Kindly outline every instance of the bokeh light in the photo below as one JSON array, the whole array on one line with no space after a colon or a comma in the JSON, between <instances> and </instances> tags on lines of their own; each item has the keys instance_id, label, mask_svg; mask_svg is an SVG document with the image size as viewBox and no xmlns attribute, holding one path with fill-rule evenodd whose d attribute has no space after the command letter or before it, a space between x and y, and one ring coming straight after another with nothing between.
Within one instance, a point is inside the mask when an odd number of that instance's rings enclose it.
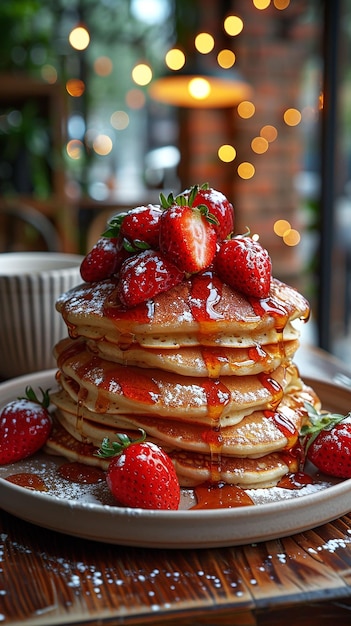
<instances>
[{"instance_id":1,"label":"bokeh light","mask_svg":"<svg viewBox=\"0 0 351 626\"><path fill-rule=\"evenodd\" d=\"M301 237L300 233L295 229L289 229L283 236L283 240L286 245L292 247L297 245L300 243Z\"/></svg>"},{"instance_id":2,"label":"bokeh light","mask_svg":"<svg viewBox=\"0 0 351 626\"><path fill-rule=\"evenodd\" d=\"M67 143L66 147L66 151L69 157L74 160L79 160L83 155L84 151L84 147L83 142L77 139L72 139Z\"/></svg>"},{"instance_id":3,"label":"bokeh light","mask_svg":"<svg viewBox=\"0 0 351 626\"><path fill-rule=\"evenodd\" d=\"M211 91L211 87L209 81L201 77L197 77L190 80L188 86L188 90L192 97L199 100L204 99L208 97Z\"/></svg>"},{"instance_id":4,"label":"bokeh light","mask_svg":"<svg viewBox=\"0 0 351 626\"><path fill-rule=\"evenodd\" d=\"M117 130L123 130L127 128L129 124L130 120L128 114L124 111L120 110L116 110L118 111L113 112L110 118L110 122L113 127Z\"/></svg>"},{"instance_id":5,"label":"bokeh light","mask_svg":"<svg viewBox=\"0 0 351 626\"><path fill-rule=\"evenodd\" d=\"M195 38L195 47L198 51L199 52L203 54L207 54L213 50L215 44L213 36L210 33L204 32L198 34Z\"/></svg>"},{"instance_id":6,"label":"bokeh light","mask_svg":"<svg viewBox=\"0 0 351 626\"><path fill-rule=\"evenodd\" d=\"M85 50L88 46L90 42L90 37L89 33L86 28L82 26L78 26L71 31L69 35L69 42L71 46L75 49L80 51Z\"/></svg>"},{"instance_id":7,"label":"bokeh light","mask_svg":"<svg viewBox=\"0 0 351 626\"><path fill-rule=\"evenodd\" d=\"M69 94L73 97L81 97L85 90L85 86L84 82L80 79L78 79L72 78L74 79L69 79L66 84L66 89Z\"/></svg>"},{"instance_id":8,"label":"bokeh light","mask_svg":"<svg viewBox=\"0 0 351 626\"><path fill-rule=\"evenodd\" d=\"M224 49L220 51L219 52L217 56L217 61L220 67L224 69L228 69L234 65L236 60L236 58L234 52L228 49Z\"/></svg>"},{"instance_id":9,"label":"bokeh light","mask_svg":"<svg viewBox=\"0 0 351 626\"><path fill-rule=\"evenodd\" d=\"M264 10L269 7L270 3L271 0L253 0L253 4L256 8L260 10Z\"/></svg>"},{"instance_id":10,"label":"bokeh light","mask_svg":"<svg viewBox=\"0 0 351 626\"><path fill-rule=\"evenodd\" d=\"M278 219L274 224L273 229L276 235L280 236L278 237L283 237L290 229L291 231L291 226L290 222L284 219Z\"/></svg>"},{"instance_id":11,"label":"bokeh light","mask_svg":"<svg viewBox=\"0 0 351 626\"><path fill-rule=\"evenodd\" d=\"M244 119L248 119L252 117L254 115L255 111L255 106L252 102L248 101L243 101L238 105L237 110L239 116Z\"/></svg>"},{"instance_id":12,"label":"bokeh light","mask_svg":"<svg viewBox=\"0 0 351 626\"><path fill-rule=\"evenodd\" d=\"M254 176L255 172L255 167L249 162L243 162L238 166L237 170L239 177L245 180L249 180L250 179Z\"/></svg>"},{"instance_id":13,"label":"bokeh light","mask_svg":"<svg viewBox=\"0 0 351 626\"><path fill-rule=\"evenodd\" d=\"M281 10L283 10L287 8L290 4L290 0L273 0L273 3L276 9Z\"/></svg>"},{"instance_id":14,"label":"bokeh light","mask_svg":"<svg viewBox=\"0 0 351 626\"><path fill-rule=\"evenodd\" d=\"M232 145L228 144L223 144L218 150L218 155L219 159L223 162L232 162L236 157L236 151L235 149Z\"/></svg>"},{"instance_id":15,"label":"bokeh light","mask_svg":"<svg viewBox=\"0 0 351 626\"><path fill-rule=\"evenodd\" d=\"M251 145L252 150L257 154L261 154L265 153L268 149L269 145L268 141L263 137L259 136L261 137L256 137L252 140Z\"/></svg>"},{"instance_id":16,"label":"bokeh light","mask_svg":"<svg viewBox=\"0 0 351 626\"><path fill-rule=\"evenodd\" d=\"M182 68L184 66L185 62L185 55L183 51L177 48L173 48L167 52L165 59L165 62L168 68L172 70L178 70Z\"/></svg>"},{"instance_id":17,"label":"bokeh light","mask_svg":"<svg viewBox=\"0 0 351 626\"><path fill-rule=\"evenodd\" d=\"M148 85L151 81L153 76L152 71L149 65L142 63L135 65L132 71L132 77L134 81L137 85L144 86Z\"/></svg>"},{"instance_id":18,"label":"bokeh light","mask_svg":"<svg viewBox=\"0 0 351 626\"><path fill-rule=\"evenodd\" d=\"M224 29L227 34L231 36L237 36L243 29L244 23L243 25L243 20L239 17L235 15L229 15L224 21Z\"/></svg>"},{"instance_id":19,"label":"bokeh light","mask_svg":"<svg viewBox=\"0 0 351 626\"><path fill-rule=\"evenodd\" d=\"M289 126L294 126L298 125L301 121L301 112L298 110L294 108L288 108L284 113L283 118L285 123Z\"/></svg>"},{"instance_id":20,"label":"bokeh light","mask_svg":"<svg viewBox=\"0 0 351 626\"><path fill-rule=\"evenodd\" d=\"M45 64L41 67L40 72L42 77L47 83L51 84L55 84L57 81L58 76L57 71L55 67L49 64Z\"/></svg>"},{"instance_id":21,"label":"bokeh light","mask_svg":"<svg viewBox=\"0 0 351 626\"><path fill-rule=\"evenodd\" d=\"M278 133L277 128L271 125L266 125L261 128L260 132L260 136L264 138L270 143L271 143L277 139Z\"/></svg>"},{"instance_id":22,"label":"bokeh light","mask_svg":"<svg viewBox=\"0 0 351 626\"><path fill-rule=\"evenodd\" d=\"M100 133L94 138L92 146L95 153L101 156L106 156L112 151L113 145L112 139L108 135Z\"/></svg>"},{"instance_id":23,"label":"bokeh light","mask_svg":"<svg viewBox=\"0 0 351 626\"><path fill-rule=\"evenodd\" d=\"M103 77L111 74L113 69L113 65L112 61L109 57L105 56L100 56L95 60L93 65L95 73L98 75Z\"/></svg>"},{"instance_id":24,"label":"bokeh light","mask_svg":"<svg viewBox=\"0 0 351 626\"><path fill-rule=\"evenodd\" d=\"M135 110L143 108L145 104L146 100L144 93L139 89L131 89L126 93L125 100L128 107Z\"/></svg>"}]
</instances>

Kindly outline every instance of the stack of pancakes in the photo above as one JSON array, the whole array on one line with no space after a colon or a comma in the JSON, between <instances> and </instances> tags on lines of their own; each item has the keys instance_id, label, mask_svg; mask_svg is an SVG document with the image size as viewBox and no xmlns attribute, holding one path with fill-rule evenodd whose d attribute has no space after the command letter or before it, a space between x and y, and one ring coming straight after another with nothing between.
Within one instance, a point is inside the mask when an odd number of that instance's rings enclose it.
<instances>
[{"instance_id":1,"label":"stack of pancakes","mask_svg":"<svg viewBox=\"0 0 351 626\"><path fill-rule=\"evenodd\" d=\"M299 431L306 417L305 402L321 407L313 390L304 384L293 361L300 342L293 320L309 318L309 304L297 291L273 278L270 293L266 299L249 298L223 283L210 270L195 275L169 290L133 308L123 308L116 294L116 280L109 279L96 283L85 283L62 295L56 305L68 327L69 336L55 347L60 391L51 396L56 409L56 422L46 450L74 460L106 468L109 461L95 455L104 437L114 439L117 432L128 433L133 439L138 437L140 428L145 430L148 439L161 446L173 460L181 486L193 487L205 482L222 482L249 488L275 486L285 474L299 470Z\"/></svg>"}]
</instances>

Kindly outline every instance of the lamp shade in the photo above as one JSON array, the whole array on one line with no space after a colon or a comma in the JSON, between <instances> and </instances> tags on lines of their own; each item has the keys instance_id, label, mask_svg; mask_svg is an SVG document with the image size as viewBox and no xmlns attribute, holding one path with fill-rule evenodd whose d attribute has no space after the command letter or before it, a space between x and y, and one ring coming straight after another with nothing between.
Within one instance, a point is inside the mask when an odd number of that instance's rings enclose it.
<instances>
[{"instance_id":1,"label":"lamp shade","mask_svg":"<svg viewBox=\"0 0 351 626\"><path fill-rule=\"evenodd\" d=\"M248 83L237 72L227 70L223 72L193 71L186 74L181 72L159 78L152 82L149 87L149 94L152 99L167 104L180 107L197 108L223 108L235 106L240 102L250 97L252 90Z\"/></svg>"}]
</instances>

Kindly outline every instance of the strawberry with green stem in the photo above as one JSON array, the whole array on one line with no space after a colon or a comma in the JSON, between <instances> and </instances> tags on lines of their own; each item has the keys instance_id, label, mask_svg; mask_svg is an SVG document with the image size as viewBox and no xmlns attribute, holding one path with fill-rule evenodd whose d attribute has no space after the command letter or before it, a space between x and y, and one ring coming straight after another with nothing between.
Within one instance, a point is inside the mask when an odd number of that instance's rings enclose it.
<instances>
[{"instance_id":1,"label":"strawberry with green stem","mask_svg":"<svg viewBox=\"0 0 351 626\"><path fill-rule=\"evenodd\" d=\"M103 439L101 446L97 453L99 457L111 459L107 472L106 481L111 492L119 504L133 508L178 510L180 499L180 488L178 479L172 462L168 455L157 445L146 440L146 432L140 428L140 437L132 439L126 434L122 433L116 434L116 441L110 442L108 438Z\"/></svg>"},{"instance_id":2,"label":"strawberry with green stem","mask_svg":"<svg viewBox=\"0 0 351 626\"><path fill-rule=\"evenodd\" d=\"M211 214L216 218L217 222L214 226L219 240L226 239L234 230L234 210L233 206L222 192L216 190L210 187L208 183L203 183L205 184L195 186L191 189L183 192L182 195L188 197L192 194L192 206L205 205Z\"/></svg>"},{"instance_id":3,"label":"strawberry with green stem","mask_svg":"<svg viewBox=\"0 0 351 626\"><path fill-rule=\"evenodd\" d=\"M50 401L49 390L45 391L40 389L43 398L39 399L31 387L26 387L26 395L10 402L4 406L0 415L0 466L18 461L32 455L43 447L47 440L51 431L52 425L52 421L48 409Z\"/></svg>"},{"instance_id":4,"label":"strawberry with green stem","mask_svg":"<svg viewBox=\"0 0 351 626\"><path fill-rule=\"evenodd\" d=\"M351 411L346 416L339 414L335 414L327 412L318 412L310 403L305 403L305 407L308 413L309 423L303 426L301 430L301 435L306 457L322 472L328 475L343 478L351 478Z\"/></svg>"},{"instance_id":5,"label":"strawberry with green stem","mask_svg":"<svg viewBox=\"0 0 351 626\"><path fill-rule=\"evenodd\" d=\"M181 195L174 197L172 193L166 198L161 193L160 197L162 206L164 210L160 219L159 247L162 253L175 265L182 271L188 274L197 273L210 266L216 253L217 235L215 227L218 223L217 218L209 212L208 206L201 204L193 208L193 201L197 192L197 187L193 187L188 197Z\"/></svg>"}]
</instances>

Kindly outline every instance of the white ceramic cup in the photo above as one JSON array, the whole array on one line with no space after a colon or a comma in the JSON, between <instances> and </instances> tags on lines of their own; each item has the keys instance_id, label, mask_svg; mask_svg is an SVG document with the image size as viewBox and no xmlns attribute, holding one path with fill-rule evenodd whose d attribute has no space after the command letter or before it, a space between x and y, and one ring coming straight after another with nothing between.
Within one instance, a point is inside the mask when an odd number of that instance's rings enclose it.
<instances>
[{"instance_id":1,"label":"white ceramic cup","mask_svg":"<svg viewBox=\"0 0 351 626\"><path fill-rule=\"evenodd\" d=\"M62 338L68 335L67 328L60 314L56 311L55 303L60 294L81 283L80 266L83 257L64 253L48 252L15 252L0 254L0 378L7 379L37 371L49 369L56 366L53 356L53 347Z\"/></svg>"}]
</instances>

